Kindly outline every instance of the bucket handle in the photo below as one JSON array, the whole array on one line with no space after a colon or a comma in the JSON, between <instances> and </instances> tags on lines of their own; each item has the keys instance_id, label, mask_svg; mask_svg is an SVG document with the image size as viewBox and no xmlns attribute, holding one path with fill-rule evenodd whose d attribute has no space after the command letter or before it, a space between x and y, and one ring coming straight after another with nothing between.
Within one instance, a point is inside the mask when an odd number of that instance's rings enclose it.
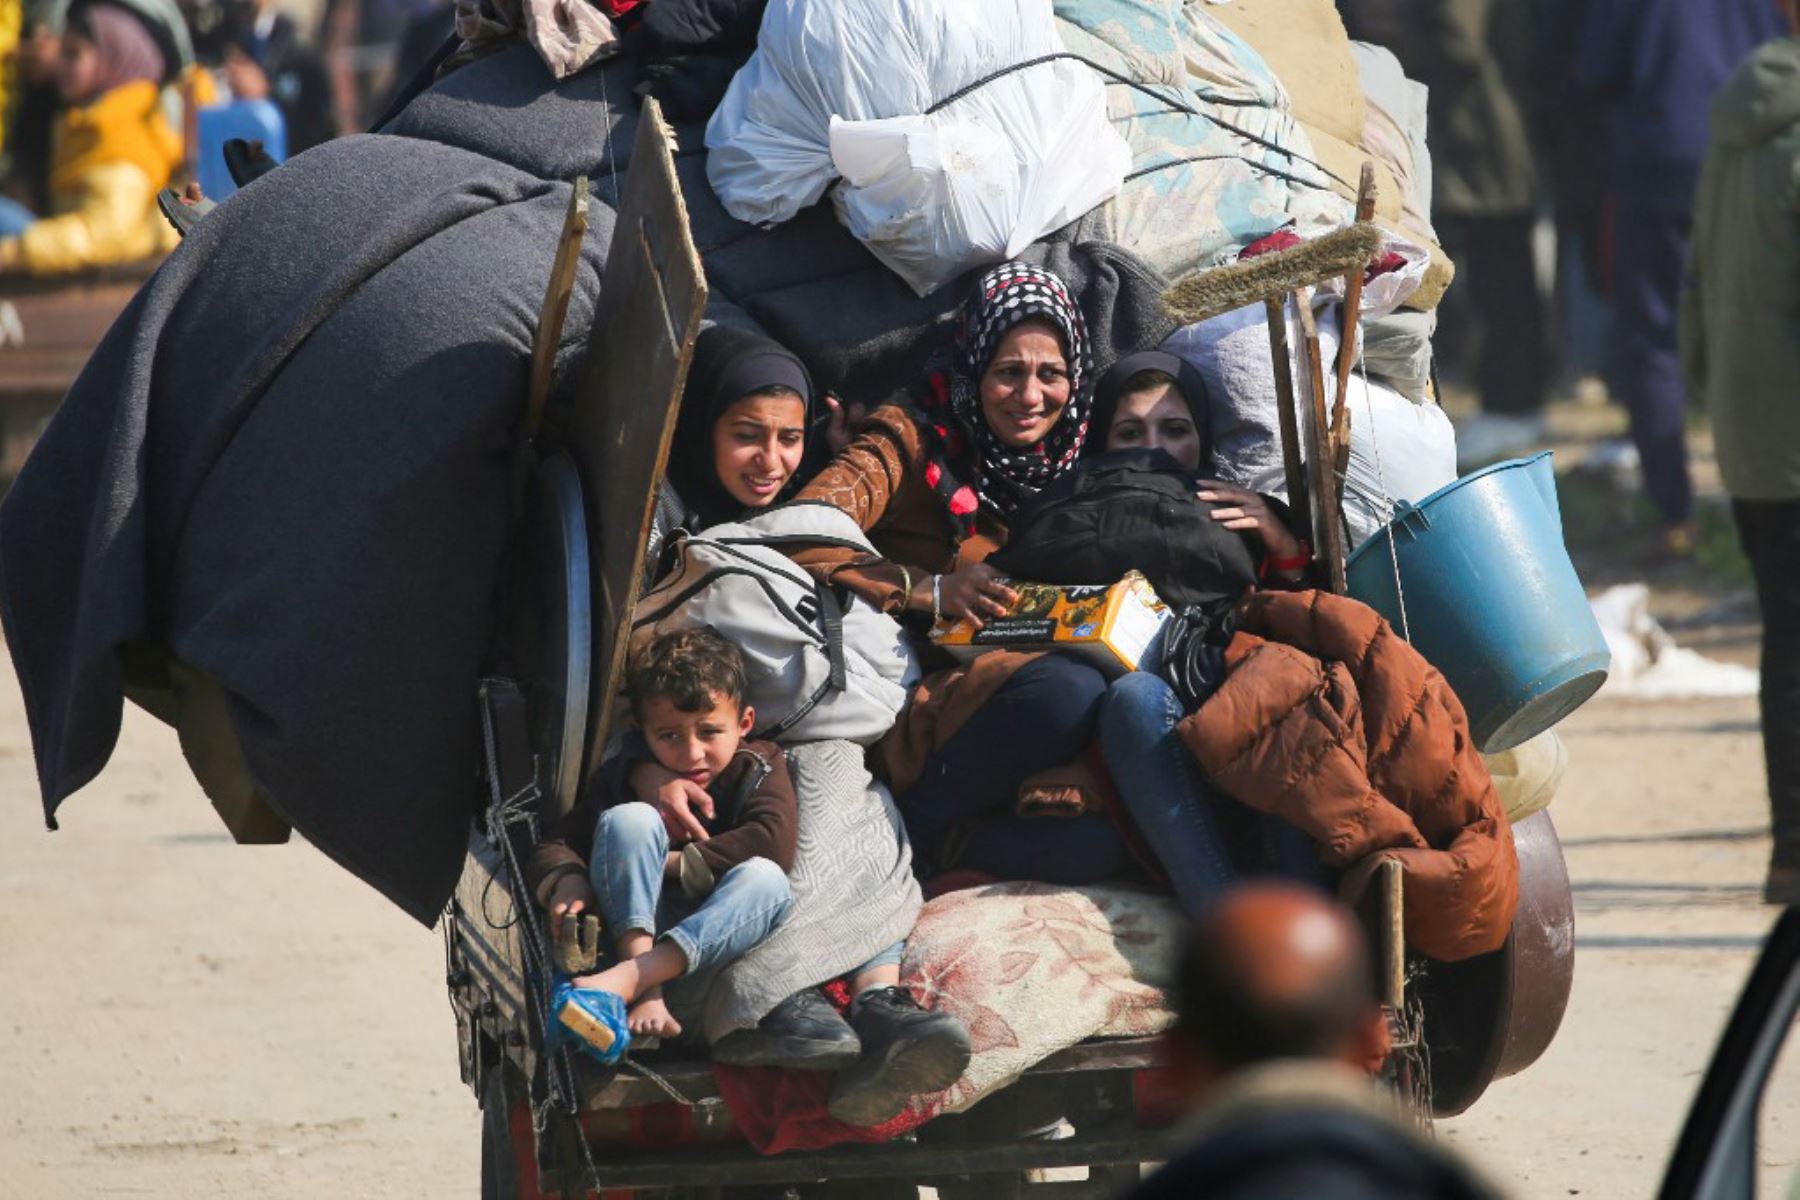
<instances>
[{"instance_id":1,"label":"bucket handle","mask_svg":"<svg viewBox=\"0 0 1800 1200\"><path fill-rule=\"evenodd\" d=\"M1393 506L1393 514L1390 520L1390 526L1397 533L1406 533L1409 538L1416 539L1431 529L1432 523L1425 510L1406 500L1395 500Z\"/></svg>"}]
</instances>

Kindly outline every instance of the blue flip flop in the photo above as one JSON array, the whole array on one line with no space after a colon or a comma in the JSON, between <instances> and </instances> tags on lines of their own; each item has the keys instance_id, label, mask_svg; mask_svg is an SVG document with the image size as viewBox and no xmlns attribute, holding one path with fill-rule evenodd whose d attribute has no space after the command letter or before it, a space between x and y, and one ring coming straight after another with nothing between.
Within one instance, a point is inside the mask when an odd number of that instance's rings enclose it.
<instances>
[{"instance_id":1,"label":"blue flip flop","mask_svg":"<svg viewBox=\"0 0 1800 1200\"><path fill-rule=\"evenodd\" d=\"M616 1065L630 1047L630 1040L625 1003L619 995L604 990L577 988L567 978L557 981L551 997L551 1017L546 1039L549 1049L555 1050L568 1041L575 1041L580 1048L603 1065Z\"/></svg>"}]
</instances>

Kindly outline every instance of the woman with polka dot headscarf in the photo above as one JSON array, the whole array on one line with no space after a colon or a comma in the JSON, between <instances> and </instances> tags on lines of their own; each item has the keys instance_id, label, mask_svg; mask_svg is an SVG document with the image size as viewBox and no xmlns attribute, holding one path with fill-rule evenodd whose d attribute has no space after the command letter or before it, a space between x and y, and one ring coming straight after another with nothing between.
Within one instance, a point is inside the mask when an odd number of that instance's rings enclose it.
<instances>
[{"instance_id":1,"label":"woman with polka dot headscarf","mask_svg":"<svg viewBox=\"0 0 1800 1200\"><path fill-rule=\"evenodd\" d=\"M1085 323L1064 282L1052 272L1011 261L985 272L959 314L951 364L931 375L913 406L888 405L872 411L851 443L798 495L797 502L831 503L856 519L878 551L876 556L834 546L794 551L795 559L823 580L902 618L962 617L977 625L1006 613L1016 594L985 560L1006 542L1008 524L1039 490L1077 466L1088 433L1093 373ZM1062 655L995 651L927 678L880 748L881 761L907 824L923 874L954 866L1001 878L1080 884L1112 878L1124 865L1124 849L1105 814L1085 810L1086 790L1041 778L1080 755L1090 739L1106 680L1093 666ZM1068 819L1018 816L1041 801Z\"/></svg>"}]
</instances>

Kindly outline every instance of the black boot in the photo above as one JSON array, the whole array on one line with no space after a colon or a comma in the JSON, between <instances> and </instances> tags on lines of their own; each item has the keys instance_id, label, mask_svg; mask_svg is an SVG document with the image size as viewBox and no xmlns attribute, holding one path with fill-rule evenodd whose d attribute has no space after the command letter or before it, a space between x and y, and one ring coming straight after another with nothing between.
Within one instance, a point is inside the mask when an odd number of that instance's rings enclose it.
<instances>
[{"instance_id":1,"label":"black boot","mask_svg":"<svg viewBox=\"0 0 1800 1200\"><path fill-rule=\"evenodd\" d=\"M914 1096L941 1090L957 1080L967 1068L971 1053L970 1038L962 1023L947 1013L923 1010L905 989L894 986L866 990L858 996L850 1012L850 1023L862 1042L861 1060L838 1077L827 1105L830 1115L847 1124L864 1127L878 1125L897 1116Z\"/></svg>"},{"instance_id":2,"label":"black boot","mask_svg":"<svg viewBox=\"0 0 1800 1200\"><path fill-rule=\"evenodd\" d=\"M790 996L763 1018L755 1028L734 1031L711 1046L713 1060L739 1066L770 1066L804 1070L839 1071L858 1061L862 1047L860 1039L836 1008L815 988L809 988Z\"/></svg>"}]
</instances>

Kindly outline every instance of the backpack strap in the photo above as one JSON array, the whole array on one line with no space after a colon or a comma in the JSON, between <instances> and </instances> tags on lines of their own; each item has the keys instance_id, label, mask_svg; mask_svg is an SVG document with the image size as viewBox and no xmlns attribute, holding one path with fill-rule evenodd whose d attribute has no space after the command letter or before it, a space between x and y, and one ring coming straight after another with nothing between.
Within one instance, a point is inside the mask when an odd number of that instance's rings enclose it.
<instances>
[{"instance_id":1,"label":"backpack strap","mask_svg":"<svg viewBox=\"0 0 1800 1200\"><path fill-rule=\"evenodd\" d=\"M847 688L847 670L843 634L844 612L835 590L820 583L816 588L820 614L820 624L824 633L829 664L829 686L832 691L841 692Z\"/></svg>"}]
</instances>

